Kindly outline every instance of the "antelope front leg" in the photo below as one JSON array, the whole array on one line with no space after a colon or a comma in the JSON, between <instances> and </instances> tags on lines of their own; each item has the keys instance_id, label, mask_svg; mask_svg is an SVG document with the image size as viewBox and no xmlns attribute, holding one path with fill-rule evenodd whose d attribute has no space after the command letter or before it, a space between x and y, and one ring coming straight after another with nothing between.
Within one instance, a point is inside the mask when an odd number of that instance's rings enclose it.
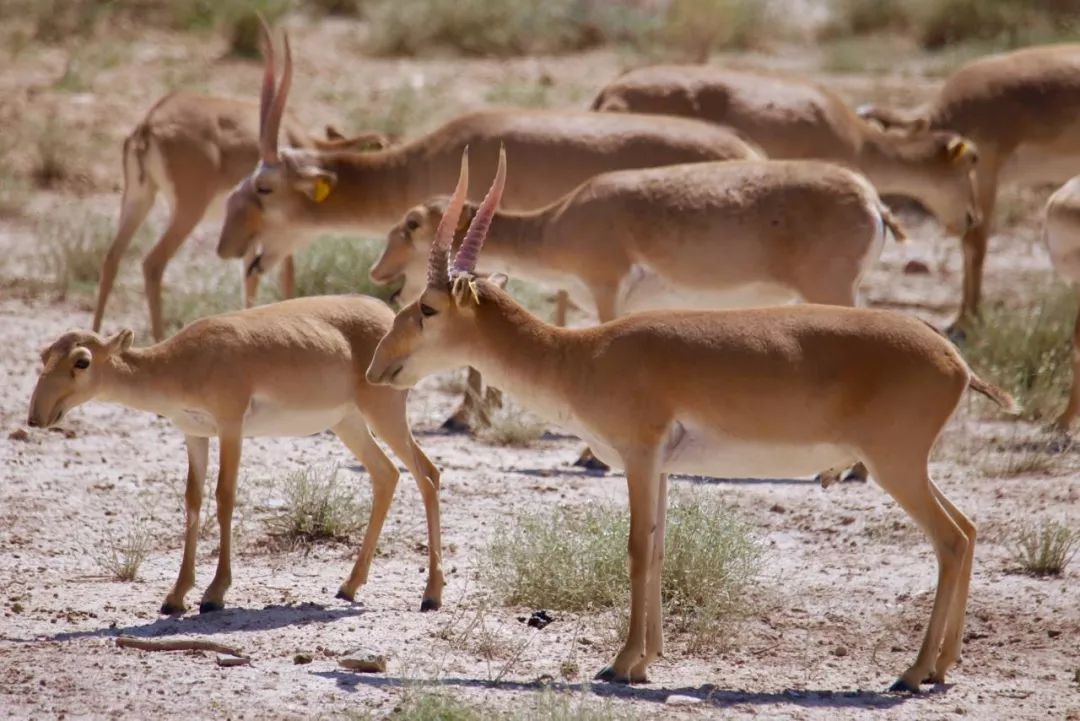
<instances>
[{"instance_id":1,"label":"antelope front leg","mask_svg":"<svg viewBox=\"0 0 1080 721\"><path fill-rule=\"evenodd\" d=\"M203 489L207 470L209 439L190 436L185 436L189 466L185 494L185 532L183 556L178 579L162 605L160 612L167 615L182 613L186 608L184 601L186 594L194 585L195 577L195 559L200 519Z\"/></svg>"},{"instance_id":2,"label":"antelope front leg","mask_svg":"<svg viewBox=\"0 0 1080 721\"><path fill-rule=\"evenodd\" d=\"M646 642L645 657L631 672L631 677L646 678L647 666L663 654L664 639L663 634L662 583L662 574L664 555L668 493L668 474L660 473L657 493L655 530L653 534L646 626Z\"/></svg>"},{"instance_id":3,"label":"antelope front leg","mask_svg":"<svg viewBox=\"0 0 1080 721\"><path fill-rule=\"evenodd\" d=\"M231 527L236 491L236 484L242 444L242 431L238 428L222 430L220 434L219 476L216 490L217 514L219 524L220 540L217 570L214 577L204 593L199 608L201 614L224 609L224 595L231 584Z\"/></svg>"},{"instance_id":4,"label":"antelope front leg","mask_svg":"<svg viewBox=\"0 0 1080 721\"><path fill-rule=\"evenodd\" d=\"M657 519L657 504L660 481L654 460L643 462L627 463L627 473L631 521L628 546L631 592L631 604L628 634L624 645L612 663L598 673L596 679L623 683L642 683L647 681L647 668L649 661L646 655L647 619L653 556L653 542Z\"/></svg>"}]
</instances>

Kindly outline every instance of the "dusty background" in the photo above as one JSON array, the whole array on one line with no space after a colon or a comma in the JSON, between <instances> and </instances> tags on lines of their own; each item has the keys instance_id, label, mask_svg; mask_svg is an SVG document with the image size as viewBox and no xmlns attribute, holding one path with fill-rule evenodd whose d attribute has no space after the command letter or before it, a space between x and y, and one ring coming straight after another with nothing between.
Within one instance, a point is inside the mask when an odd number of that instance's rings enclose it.
<instances>
[{"instance_id":1,"label":"dusty background","mask_svg":"<svg viewBox=\"0 0 1080 721\"><path fill-rule=\"evenodd\" d=\"M476 576L490 534L522 508L624 501L623 475L592 476L568 466L581 444L555 430L528 448L503 447L437 430L456 400L441 379L430 379L411 396L410 408L420 442L444 472L442 502L448 587L439 613L418 613L425 561L423 513L413 482L404 475L368 584L353 605L332 598L351 564L356 542L283 551L267 543L264 520L276 505L275 478L313 464L341 463L359 494L369 493L365 473L332 436L248 440L244 449L232 587L226 612L166 619L156 614L179 564L185 459L180 435L161 419L95 403L70 414L62 432L21 431L38 366L37 349L67 329L89 327L93 282L70 281L55 260L65 236L115 222L121 181L120 142L156 98L176 86L254 97L259 84L259 63L226 58L218 36L126 28L73 42L0 47L0 116L6 201L18 208L0 217L0 376L0 717L308 718L389 714L414 684L435 680L467 702L507 711L525 706L549 678L559 689L587 689L583 705L630 718L722 716L726 718L1080 719L1080 611L1077 564L1059 578L1036 579L1016 572L1011 540L1021 523L1044 518L1075 519L1080 495L1080 450L1063 444L1039 445L1036 425L1003 421L979 402L967 402L944 439L932 469L941 487L980 526L963 659L944 688L912 698L880 693L913 658L928 616L936 568L929 545L875 484L841 484L824 491L810 479L763 481L678 478L673 484L721 495L747 514L769 548L749 619L733 626L728 642L708 653L687 654L677 635L643 687L587 686L616 646L611 617L553 612L557 621L539 632L517 620L533 609L500 607ZM375 127L415 135L466 109L499 104L584 107L603 82L644 59L615 48L565 56L501 59L383 59L360 55L362 28L355 21L288 17L297 65L291 109L314 130L329 121L348 129ZM882 43L858 49L796 45L713 55L711 63L805 71L839 89L852 101L921 101L960 56L918 54L910 45ZM959 294L959 246L931 222L908 212L913 241L904 248L891 243L863 291L872 303L906 309L939 324L949 318ZM1009 303L1050 282L1048 259L1038 243L1037 211L1046 196L1044 189L1022 189L1007 195L1008 223L993 240L987 266L987 297ZM214 256L214 221L202 226L169 268L167 304L198 303L198 293L238 286L239 270ZM165 222L161 202L124 268L105 329L132 326L143 343L148 337L137 258ZM201 636L240 647L254 658L251 667L218 668L208 653L146 653L115 648L112 636ZM151 530L156 541L135 582L114 582L95 564L95 549L135 525ZM337 668L336 655L357 646L389 656L388 673L363 677ZM44 145L60 147L64 176L47 187L33 183ZM200 546L195 599L212 574L217 531L210 522ZM901 272L913 258L928 265L926 276ZM1030 464L1016 460L1028 452L1053 456ZM312 664L293 665L299 651L313 654ZM203 513L213 519L212 492Z\"/></svg>"}]
</instances>

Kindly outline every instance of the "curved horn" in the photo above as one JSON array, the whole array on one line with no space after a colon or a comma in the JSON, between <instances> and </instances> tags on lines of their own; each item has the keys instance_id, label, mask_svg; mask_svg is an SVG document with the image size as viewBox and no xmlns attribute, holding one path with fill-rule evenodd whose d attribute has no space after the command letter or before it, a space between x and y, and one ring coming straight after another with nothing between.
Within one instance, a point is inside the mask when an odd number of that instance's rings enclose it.
<instances>
[{"instance_id":1,"label":"curved horn","mask_svg":"<svg viewBox=\"0 0 1080 721\"><path fill-rule=\"evenodd\" d=\"M429 258L428 287L444 290L448 288L450 283L448 268L449 255L455 233L466 198L468 187L468 145L463 152L459 177L457 185L438 226L431 248Z\"/></svg>"},{"instance_id":2,"label":"curved horn","mask_svg":"<svg viewBox=\"0 0 1080 721\"><path fill-rule=\"evenodd\" d=\"M273 44L271 31L262 13L256 13L260 23L262 32L265 58L265 66L260 101L260 118L259 131L260 143L265 135L267 118L274 96L275 69Z\"/></svg>"},{"instance_id":3,"label":"curved horn","mask_svg":"<svg viewBox=\"0 0 1080 721\"><path fill-rule=\"evenodd\" d=\"M292 79L292 66L291 51L287 33L284 33L284 66L282 79L266 117L266 122L261 135L261 149L263 161L267 163L275 163L279 161L278 146L278 138L281 121L285 107Z\"/></svg>"},{"instance_id":4,"label":"curved horn","mask_svg":"<svg viewBox=\"0 0 1080 721\"><path fill-rule=\"evenodd\" d=\"M500 146L498 166L492 185L477 210L455 257L451 271L452 275L473 272L481 249L502 196L505 185L506 171L506 155L504 146Z\"/></svg>"}]
</instances>

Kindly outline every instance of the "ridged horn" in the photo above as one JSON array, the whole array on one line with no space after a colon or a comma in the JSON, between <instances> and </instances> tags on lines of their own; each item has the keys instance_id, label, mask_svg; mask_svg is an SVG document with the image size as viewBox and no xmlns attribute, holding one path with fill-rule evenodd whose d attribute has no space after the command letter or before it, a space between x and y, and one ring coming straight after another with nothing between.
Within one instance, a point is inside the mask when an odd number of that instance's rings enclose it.
<instances>
[{"instance_id":1,"label":"ridged horn","mask_svg":"<svg viewBox=\"0 0 1080 721\"><path fill-rule=\"evenodd\" d=\"M450 272L451 276L474 272L478 258L495 213L499 206L505 185L506 173L506 155L504 146L500 146L498 165L494 180L473 218L453 262Z\"/></svg>"},{"instance_id":2,"label":"ridged horn","mask_svg":"<svg viewBox=\"0 0 1080 721\"><path fill-rule=\"evenodd\" d=\"M449 289L450 279L448 268L450 252L454 236L464 205L468 189L468 163L469 151L467 145L463 151L458 183L437 228L431 247L429 258L428 287L444 290Z\"/></svg>"}]
</instances>

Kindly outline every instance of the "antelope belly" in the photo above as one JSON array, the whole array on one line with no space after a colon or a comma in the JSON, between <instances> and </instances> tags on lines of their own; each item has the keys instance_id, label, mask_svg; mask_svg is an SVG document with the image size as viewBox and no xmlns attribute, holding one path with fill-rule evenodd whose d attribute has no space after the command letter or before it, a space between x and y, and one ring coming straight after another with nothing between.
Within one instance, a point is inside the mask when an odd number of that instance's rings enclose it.
<instances>
[{"instance_id":1,"label":"antelope belly","mask_svg":"<svg viewBox=\"0 0 1080 721\"><path fill-rule=\"evenodd\" d=\"M267 399L253 398L244 419L244 436L268 436L291 437L311 435L331 428L339 423L353 407L352 403L322 408L299 408L283 405Z\"/></svg>"},{"instance_id":2,"label":"antelope belly","mask_svg":"<svg viewBox=\"0 0 1080 721\"><path fill-rule=\"evenodd\" d=\"M663 470L673 473L733 478L789 478L815 475L825 469L847 466L857 458L852 450L839 445L820 443L799 444L749 440L735 437L693 424L677 423L671 431L664 455Z\"/></svg>"},{"instance_id":3,"label":"antelope belly","mask_svg":"<svg viewBox=\"0 0 1080 721\"><path fill-rule=\"evenodd\" d=\"M706 309L751 307L786 304L798 300L797 294L790 288L777 283L755 282L717 287L705 287L680 284L657 273L647 266L635 265L621 283L618 301L618 314L665 309Z\"/></svg>"}]
</instances>

